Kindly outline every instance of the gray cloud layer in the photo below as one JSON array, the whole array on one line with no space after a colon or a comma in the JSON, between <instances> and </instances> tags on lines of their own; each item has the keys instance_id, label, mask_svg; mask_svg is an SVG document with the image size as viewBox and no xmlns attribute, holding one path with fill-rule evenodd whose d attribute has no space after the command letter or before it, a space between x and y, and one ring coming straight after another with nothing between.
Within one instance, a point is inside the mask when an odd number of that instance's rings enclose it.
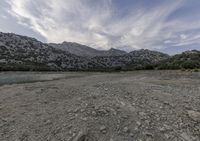
<instances>
[{"instance_id":1,"label":"gray cloud layer","mask_svg":"<svg viewBox=\"0 0 200 141\"><path fill-rule=\"evenodd\" d=\"M169 18L175 11L185 5L185 0L166 1L147 9L144 7L138 6L134 6L124 15L120 15L120 11L114 4L114 0L42 0L8 0L9 8L7 10L8 13L17 19L18 23L28 28L30 28L41 35L49 42L61 42L65 41L76 42L84 44L98 48L107 49L111 47L122 48L128 50L144 48L153 49L159 49L168 46L180 46L185 45L200 44L200 35L197 29L200 29L200 20L188 21L183 17L179 18ZM191 26L188 26L189 22Z\"/></svg>"}]
</instances>

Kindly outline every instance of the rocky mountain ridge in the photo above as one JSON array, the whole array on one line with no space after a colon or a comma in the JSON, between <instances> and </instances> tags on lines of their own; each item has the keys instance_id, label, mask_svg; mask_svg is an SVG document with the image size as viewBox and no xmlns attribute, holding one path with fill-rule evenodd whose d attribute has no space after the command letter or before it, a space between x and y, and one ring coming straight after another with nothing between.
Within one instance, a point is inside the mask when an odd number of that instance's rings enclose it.
<instances>
[{"instance_id":1,"label":"rocky mountain ridge","mask_svg":"<svg viewBox=\"0 0 200 141\"><path fill-rule=\"evenodd\" d=\"M79 44L77 43L68 42L64 42L60 44L50 43L49 45L61 50L66 51L73 54L80 56L87 57L104 56L120 56L126 54L127 52L112 48L108 50L97 50L88 46Z\"/></svg>"},{"instance_id":2,"label":"rocky mountain ridge","mask_svg":"<svg viewBox=\"0 0 200 141\"><path fill-rule=\"evenodd\" d=\"M58 47L57 44L49 44L43 43L33 38L18 35L10 33L0 33L0 70L11 70L13 71L18 70L22 70L43 71L41 70L50 71L108 71L125 70L148 69L153 69L161 67L159 66L168 63L172 57L166 54L155 51L145 50L144 49L140 50L133 51L129 53L114 49L113 48L107 51L99 51L86 46L75 43L71 43L65 42L60 45L61 48L63 44L66 46L70 46L70 51L65 50ZM75 53L72 53L73 46ZM88 56L87 56L86 52L88 50ZM197 58L199 53L197 50ZM77 55L80 53L82 55Z\"/></svg>"}]
</instances>

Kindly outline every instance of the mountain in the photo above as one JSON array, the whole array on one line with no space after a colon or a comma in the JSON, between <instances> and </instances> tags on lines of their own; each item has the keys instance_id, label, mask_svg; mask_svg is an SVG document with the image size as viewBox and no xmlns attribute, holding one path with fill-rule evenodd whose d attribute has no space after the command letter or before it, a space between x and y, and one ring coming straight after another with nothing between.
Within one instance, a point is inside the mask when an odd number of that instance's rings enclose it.
<instances>
[{"instance_id":1,"label":"mountain","mask_svg":"<svg viewBox=\"0 0 200 141\"><path fill-rule=\"evenodd\" d=\"M176 69L187 68L191 69L196 68L200 68L200 51L194 50L185 52L174 56L170 56L166 54L160 52L147 50L143 49L130 52L131 53L126 53L122 51L111 48L110 50L106 51L99 51L89 47L80 44L64 42L59 46L67 45L71 45L69 50L65 50L57 46L59 44L49 44L43 43L33 38L18 35L10 33L0 33L0 70L7 70L18 71L22 70L29 71L27 70L38 71L101 71L131 70L146 69ZM75 53L72 53L73 47Z\"/></svg>"},{"instance_id":2,"label":"mountain","mask_svg":"<svg viewBox=\"0 0 200 141\"><path fill-rule=\"evenodd\" d=\"M91 59L88 61L87 58L80 57L72 54L68 52L60 50L38 41L36 39L9 33L0 33L0 70L87 70L88 64L89 61L92 63ZM97 64L93 63L94 67Z\"/></svg>"},{"instance_id":3,"label":"mountain","mask_svg":"<svg viewBox=\"0 0 200 141\"><path fill-rule=\"evenodd\" d=\"M68 42L64 42L60 44L50 43L49 45L61 50L66 51L70 53L74 54L78 56L90 57L101 56L120 56L126 54L126 52L124 51L119 50L112 48L109 50L102 50L102 51L94 49L90 47L76 43Z\"/></svg>"},{"instance_id":4,"label":"mountain","mask_svg":"<svg viewBox=\"0 0 200 141\"><path fill-rule=\"evenodd\" d=\"M97 56L92 59L98 63L103 65L101 67L106 70L107 69L111 68L123 70L127 70L144 69L148 69L148 68L151 64L152 66L157 63L161 61L169 58L169 55L162 53L154 51L146 50L143 49L139 50L133 51L124 55L120 56Z\"/></svg>"},{"instance_id":5,"label":"mountain","mask_svg":"<svg viewBox=\"0 0 200 141\"><path fill-rule=\"evenodd\" d=\"M101 51L103 55L98 55L101 56L121 56L127 54L127 52L113 48L110 49L106 51Z\"/></svg>"},{"instance_id":6,"label":"mountain","mask_svg":"<svg viewBox=\"0 0 200 141\"><path fill-rule=\"evenodd\" d=\"M195 69L195 68L199 69L200 67L200 51L196 50L190 50L192 51L188 51L181 53L183 54L178 54L171 57L167 59L162 61L157 64L157 68L162 69Z\"/></svg>"}]
</instances>

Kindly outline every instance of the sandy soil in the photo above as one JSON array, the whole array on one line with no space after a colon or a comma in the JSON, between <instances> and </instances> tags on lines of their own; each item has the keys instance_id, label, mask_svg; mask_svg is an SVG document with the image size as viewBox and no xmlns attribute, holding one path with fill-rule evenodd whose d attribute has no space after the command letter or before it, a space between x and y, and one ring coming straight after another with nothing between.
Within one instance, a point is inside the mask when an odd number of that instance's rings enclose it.
<instances>
[{"instance_id":1,"label":"sandy soil","mask_svg":"<svg viewBox=\"0 0 200 141\"><path fill-rule=\"evenodd\" d=\"M16 84L0 86L0 141L200 141L200 73L183 72L175 71L140 71L142 72L106 73L77 73L78 77L73 77L65 79L51 81L22 84Z\"/></svg>"}]
</instances>

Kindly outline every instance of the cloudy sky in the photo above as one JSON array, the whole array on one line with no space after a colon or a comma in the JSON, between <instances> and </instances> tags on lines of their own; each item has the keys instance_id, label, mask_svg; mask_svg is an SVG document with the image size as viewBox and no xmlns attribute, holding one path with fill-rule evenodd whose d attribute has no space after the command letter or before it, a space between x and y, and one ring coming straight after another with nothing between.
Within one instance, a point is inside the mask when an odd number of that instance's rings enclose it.
<instances>
[{"instance_id":1,"label":"cloudy sky","mask_svg":"<svg viewBox=\"0 0 200 141\"><path fill-rule=\"evenodd\" d=\"M34 37L43 42L51 42L60 43L64 41L75 42L87 45L99 49L108 49L112 47L129 51L142 48L166 52L172 54L180 52L184 50L193 49L200 49L200 0L0 0L0 32L11 32L23 35Z\"/></svg>"}]
</instances>

